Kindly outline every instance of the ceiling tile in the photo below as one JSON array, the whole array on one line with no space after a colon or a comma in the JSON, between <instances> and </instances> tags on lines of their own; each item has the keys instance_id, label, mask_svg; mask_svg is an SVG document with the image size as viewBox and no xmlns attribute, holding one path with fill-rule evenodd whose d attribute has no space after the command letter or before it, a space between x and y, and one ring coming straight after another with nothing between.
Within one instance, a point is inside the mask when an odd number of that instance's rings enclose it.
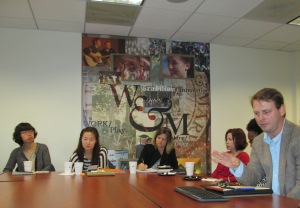
<instances>
[{"instance_id":1,"label":"ceiling tile","mask_svg":"<svg viewBox=\"0 0 300 208\"><path fill-rule=\"evenodd\" d=\"M33 18L32 11L31 13L30 7L27 0L1 0L0 3L0 17L10 17L29 18Z\"/></svg>"},{"instance_id":2,"label":"ceiling tile","mask_svg":"<svg viewBox=\"0 0 300 208\"><path fill-rule=\"evenodd\" d=\"M191 0L181 3L173 3L169 2L166 0L146 0L143 6L145 8L154 8L171 10L175 10L192 12L200 6L203 1L204 0Z\"/></svg>"},{"instance_id":3,"label":"ceiling tile","mask_svg":"<svg viewBox=\"0 0 300 208\"><path fill-rule=\"evenodd\" d=\"M36 19L51 20L69 21L72 22L84 22L85 20L85 16L86 2L82 1L74 0L30 0L31 6L34 13Z\"/></svg>"},{"instance_id":4,"label":"ceiling tile","mask_svg":"<svg viewBox=\"0 0 300 208\"><path fill-rule=\"evenodd\" d=\"M204 14L196 13L192 15L192 17L181 27L180 31L189 32L203 33L210 34L214 34L216 35L222 32L227 28L235 23L238 19L236 18L220 16Z\"/></svg>"},{"instance_id":5,"label":"ceiling tile","mask_svg":"<svg viewBox=\"0 0 300 208\"><path fill-rule=\"evenodd\" d=\"M38 28L41 29L59 31L63 31L61 30L68 32L76 32L83 33L84 31L84 23L72 22L55 21L43 20L37 20Z\"/></svg>"},{"instance_id":6,"label":"ceiling tile","mask_svg":"<svg viewBox=\"0 0 300 208\"><path fill-rule=\"evenodd\" d=\"M189 42L209 42L216 36L212 34L196 33L188 32L178 31L172 38L172 40L184 41Z\"/></svg>"},{"instance_id":7,"label":"ceiling tile","mask_svg":"<svg viewBox=\"0 0 300 208\"><path fill-rule=\"evenodd\" d=\"M280 50L293 52L296 51L300 51L300 44L290 44L286 46L280 49Z\"/></svg>"},{"instance_id":8,"label":"ceiling tile","mask_svg":"<svg viewBox=\"0 0 300 208\"><path fill-rule=\"evenodd\" d=\"M140 13L139 17L136 22L134 26L136 27L151 28L169 30L177 30L186 20L190 15L190 13L177 11L165 10L153 8L143 8Z\"/></svg>"},{"instance_id":9,"label":"ceiling tile","mask_svg":"<svg viewBox=\"0 0 300 208\"><path fill-rule=\"evenodd\" d=\"M273 50L277 50L281 48L282 48L288 44L284 43L276 42L269 41L258 40L254 41L247 45L247 47L257 48L264 49Z\"/></svg>"},{"instance_id":10,"label":"ceiling tile","mask_svg":"<svg viewBox=\"0 0 300 208\"><path fill-rule=\"evenodd\" d=\"M224 31L221 35L224 36L240 37L247 38L256 39L277 28L281 25L280 24L274 23L266 22L251 20L241 19L233 25Z\"/></svg>"},{"instance_id":11,"label":"ceiling tile","mask_svg":"<svg viewBox=\"0 0 300 208\"><path fill-rule=\"evenodd\" d=\"M0 17L0 27L3 28L11 28L28 29L37 29L36 25L33 19L17 18L4 17Z\"/></svg>"},{"instance_id":12,"label":"ceiling tile","mask_svg":"<svg viewBox=\"0 0 300 208\"><path fill-rule=\"evenodd\" d=\"M170 39L170 38L175 32L175 30L169 30L159 29L149 28L137 27L133 27L131 33L130 31L130 36L136 37L140 37L160 39Z\"/></svg>"},{"instance_id":13,"label":"ceiling tile","mask_svg":"<svg viewBox=\"0 0 300 208\"><path fill-rule=\"evenodd\" d=\"M232 17L242 17L262 2L264 1L262 0L206 0L197 11L199 13L211 14L216 15Z\"/></svg>"},{"instance_id":14,"label":"ceiling tile","mask_svg":"<svg viewBox=\"0 0 300 208\"><path fill-rule=\"evenodd\" d=\"M265 0L259 5L245 16L244 18L256 20L272 22L285 24L286 23L291 20L299 16L300 6L300 1L298 0Z\"/></svg>"},{"instance_id":15,"label":"ceiling tile","mask_svg":"<svg viewBox=\"0 0 300 208\"><path fill-rule=\"evenodd\" d=\"M285 25L287 19L299 14L300 8L300 0L190 0L183 3L172 3L166 0L146 0L140 11L136 13L138 16L136 21L134 18L130 25L126 25L127 15L112 15L112 13L105 10L105 18L116 19L117 16L121 22L116 26L114 21L107 23L92 22L88 23L86 13L88 0L0 0L0 28L15 28L49 30L107 35L126 36L144 38L152 38L183 41L204 42L227 45L258 48L287 51L300 51L299 47L300 43L300 27ZM125 7L117 11L125 11ZM133 15L130 11L129 15Z\"/></svg>"},{"instance_id":16,"label":"ceiling tile","mask_svg":"<svg viewBox=\"0 0 300 208\"><path fill-rule=\"evenodd\" d=\"M238 46L242 47L248 44L254 40L252 39L245 38L233 37L219 36L217 37L210 42L212 43L224 45L237 46Z\"/></svg>"},{"instance_id":17,"label":"ceiling tile","mask_svg":"<svg viewBox=\"0 0 300 208\"><path fill-rule=\"evenodd\" d=\"M110 25L102 24L86 23L85 26L85 33L99 34L108 35L113 35L128 36L129 32L130 32L131 28L130 26L122 26Z\"/></svg>"},{"instance_id":18,"label":"ceiling tile","mask_svg":"<svg viewBox=\"0 0 300 208\"><path fill-rule=\"evenodd\" d=\"M300 41L300 30L299 26L289 25L282 25L276 29L260 38L262 40L272 41L276 41L280 40L280 42L291 43L293 43L297 41Z\"/></svg>"}]
</instances>

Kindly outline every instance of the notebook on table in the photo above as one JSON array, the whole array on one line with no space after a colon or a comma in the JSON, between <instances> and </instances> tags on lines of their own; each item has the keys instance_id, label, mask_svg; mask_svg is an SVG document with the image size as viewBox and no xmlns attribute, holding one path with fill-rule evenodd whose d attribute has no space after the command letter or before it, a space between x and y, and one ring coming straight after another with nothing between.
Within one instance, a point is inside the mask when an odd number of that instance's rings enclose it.
<instances>
[{"instance_id":1,"label":"notebook on table","mask_svg":"<svg viewBox=\"0 0 300 208\"><path fill-rule=\"evenodd\" d=\"M86 174L88 176L113 176L117 173L111 170L104 170L100 169L96 171L87 171Z\"/></svg>"},{"instance_id":2,"label":"notebook on table","mask_svg":"<svg viewBox=\"0 0 300 208\"><path fill-rule=\"evenodd\" d=\"M273 193L272 189L263 187L249 186L229 186L225 187L215 186L205 186L205 190L207 190L218 194L222 196L230 197L249 196L268 195Z\"/></svg>"},{"instance_id":3,"label":"notebook on table","mask_svg":"<svg viewBox=\"0 0 300 208\"><path fill-rule=\"evenodd\" d=\"M33 175L36 173L32 172L21 172L13 171L12 174L13 176L26 175Z\"/></svg>"}]
</instances>

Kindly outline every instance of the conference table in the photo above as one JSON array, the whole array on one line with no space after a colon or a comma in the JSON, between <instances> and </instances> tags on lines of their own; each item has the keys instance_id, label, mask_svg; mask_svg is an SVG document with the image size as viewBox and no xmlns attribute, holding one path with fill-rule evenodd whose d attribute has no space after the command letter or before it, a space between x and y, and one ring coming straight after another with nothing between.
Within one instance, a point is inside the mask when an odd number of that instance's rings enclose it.
<instances>
[{"instance_id":1,"label":"conference table","mask_svg":"<svg viewBox=\"0 0 300 208\"><path fill-rule=\"evenodd\" d=\"M113 176L102 176L90 177L86 175L82 176L72 175L73 176L61 175L61 172L53 172L46 174L41 174L14 176L10 173L5 173L0 175L0 207L7 208L13 207L24 208L38 208L57 207L61 208L68 207L82 208L87 207L144 207L148 208L157 207L165 207L169 208L184 207L192 208L194 207L217 208L251 208L255 207L272 208L297 208L300 202L299 200L273 194L271 195L244 197L231 197L228 202L199 202L189 198L175 191L173 187L180 186L195 186L199 187L208 182L183 180L183 175L167 176L160 176L155 173L141 173L131 174L127 171L124 173L118 173Z\"/></svg>"}]
</instances>

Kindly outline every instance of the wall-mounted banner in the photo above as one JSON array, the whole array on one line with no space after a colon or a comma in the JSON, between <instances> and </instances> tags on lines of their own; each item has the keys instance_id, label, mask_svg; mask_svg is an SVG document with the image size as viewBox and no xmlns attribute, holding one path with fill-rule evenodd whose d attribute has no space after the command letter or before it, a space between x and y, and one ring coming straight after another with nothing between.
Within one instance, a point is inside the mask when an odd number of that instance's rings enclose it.
<instances>
[{"instance_id":1,"label":"wall-mounted banner","mask_svg":"<svg viewBox=\"0 0 300 208\"><path fill-rule=\"evenodd\" d=\"M175 41L171 42L160 40L141 38L105 38L84 34L82 38L82 127L93 126L99 130L101 144L110 150L127 150L129 158L136 158L136 146L142 141L140 137L145 137L147 141L151 141L156 130L162 126L170 127L174 135L177 158L198 158L201 174L210 174L211 165L210 156L210 75L210 61L209 44L194 42L181 42Z\"/></svg>"}]
</instances>

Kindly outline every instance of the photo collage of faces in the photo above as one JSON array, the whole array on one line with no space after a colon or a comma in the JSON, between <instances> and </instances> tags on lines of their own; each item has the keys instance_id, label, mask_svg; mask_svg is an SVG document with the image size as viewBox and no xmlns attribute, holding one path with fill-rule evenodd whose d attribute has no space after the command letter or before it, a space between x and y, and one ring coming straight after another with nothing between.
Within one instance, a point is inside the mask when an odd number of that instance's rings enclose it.
<instances>
[{"instance_id":1,"label":"photo collage of faces","mask_svg":"<svg viewBox=\"0 0 300 208\"><path fill-rule=\"evenodd\" d=\"M187 79L195 77L195 71L200 72L209 72L210 69L209 44L194 42L183 42L175 41L169 42L161 40L142 38L120 39L83 36L82 41L82 65L84 78L84 82L104 84L111 84L115 85L130 82L154 82L165 78L178 79Z\"/></svg>"}]
</instances>

